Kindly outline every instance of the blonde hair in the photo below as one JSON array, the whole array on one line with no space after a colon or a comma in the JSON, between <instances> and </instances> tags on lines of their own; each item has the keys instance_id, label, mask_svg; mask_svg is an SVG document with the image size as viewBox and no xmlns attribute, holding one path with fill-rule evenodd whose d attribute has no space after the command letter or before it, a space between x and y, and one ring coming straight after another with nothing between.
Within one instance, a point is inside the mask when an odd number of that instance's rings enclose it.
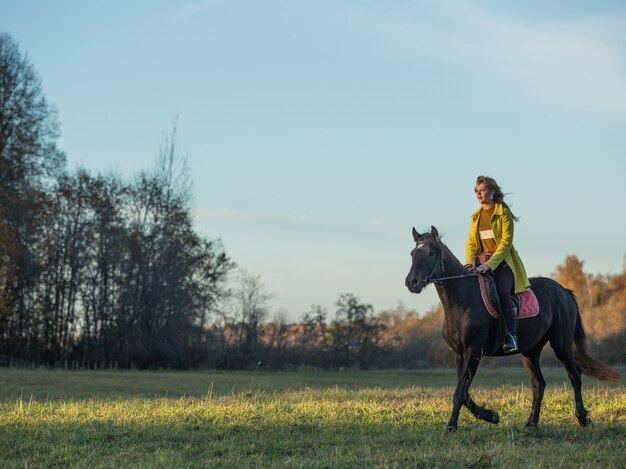
<instances>
[{"instance_id":1,"label":"blonde hair","mask_svg":"<svg viewBox=\"0 0 626 469\"><path fill-rule=\"evenodd\" d=\"M504 200L504 195L501 188L493 178L486 176L481 175L477 177L475 187L481 184L485 184L488 188L494 191L494 195L493 198L494 202L499 203L509 210L513 219L516 223L520 218L515 216L508 205Z\"/></svg>"}]
</instances>

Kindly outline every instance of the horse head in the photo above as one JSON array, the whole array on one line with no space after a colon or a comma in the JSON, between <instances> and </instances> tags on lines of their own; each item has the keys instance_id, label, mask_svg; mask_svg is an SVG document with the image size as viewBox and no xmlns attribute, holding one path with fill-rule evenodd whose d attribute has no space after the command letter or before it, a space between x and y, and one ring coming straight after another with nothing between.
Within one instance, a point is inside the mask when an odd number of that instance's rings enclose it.
<instances>
[{"instance_id":1,"label":"horse head","mask_svg":"<svg viewBox=\"0 0 626 469\"><path fill-rule=\"evenodd\" d=\"M412 230L413 238L416 244L415 248L411 252L412 262L410 270L406 277L405 282L406 287L413 293L419 294L425 286L429 284L436 275L441 272L442 268L441 263L442 256L438 231L433 225L429 233L420 234L413 228Z\"/></svg>"}]
</instances>

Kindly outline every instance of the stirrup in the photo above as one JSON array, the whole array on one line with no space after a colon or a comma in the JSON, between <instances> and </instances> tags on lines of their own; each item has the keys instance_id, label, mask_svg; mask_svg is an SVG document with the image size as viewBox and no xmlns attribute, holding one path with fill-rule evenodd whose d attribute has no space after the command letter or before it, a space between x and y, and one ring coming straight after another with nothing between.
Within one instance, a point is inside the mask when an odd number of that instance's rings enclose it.
<instances>
[{"instance_id":1,"label":"stirrup","mask_svg":"<svg viewBox=\"0 0 626 469\"><path fill-rule=\"evenodd\" d=\"M516 336L512 334L507 332L505 335L505 337L503 345L503 351L506 353L510 353L515 352L519 350L517 341Z\"/></svg>"}]
</instances>

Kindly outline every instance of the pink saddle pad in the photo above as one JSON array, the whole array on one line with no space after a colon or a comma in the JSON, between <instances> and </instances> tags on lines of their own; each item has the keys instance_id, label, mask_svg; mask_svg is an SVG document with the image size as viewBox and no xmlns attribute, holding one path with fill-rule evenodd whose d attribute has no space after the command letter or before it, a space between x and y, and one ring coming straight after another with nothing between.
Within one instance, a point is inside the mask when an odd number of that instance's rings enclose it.
<instances>
[{"instance_id":1,"label":"pink saddle pad","mask_svg":"<svg viewBox=\"0 0 626 469\"><path fill-rule=\"evenodd\" d=\"M539 312L539 304L535 294L532 289L529 289L519 294L518 294L520 301L520 307L518 311L518 319L522 319L537 316ZM496 319L500 319L501 315L497 308L492 303L489 298L489 295L487 291L487 282L483 275L478 275L481 295L486 308L491 315Z\"/></svg>"}]
</instances>

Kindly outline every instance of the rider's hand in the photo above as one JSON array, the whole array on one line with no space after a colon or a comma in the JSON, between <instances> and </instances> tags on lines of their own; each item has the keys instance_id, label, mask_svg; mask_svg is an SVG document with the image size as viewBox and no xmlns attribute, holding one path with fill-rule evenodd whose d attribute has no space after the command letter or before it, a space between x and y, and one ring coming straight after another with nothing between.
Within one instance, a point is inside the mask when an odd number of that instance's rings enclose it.
<instances>
[{"instance_id":1,"label":"rider's hand","mask_svg":"<svg viewBox=\"0 0 626 469\"><path fill-rule=\"evenodd\" d=\"M483 274L488 272L491 270L489 266L487 264L483 264L479 266L478 266L476 270L477 273Z\"/></svg>"},{"instance_id":2,"label":"rider's hand","mask_svg":"<svg viewBox=\"0 0 626 469\"><path fill-rule=\"evenodd\" d=\"M464 268L469 271L472 272L476 269L475 265L472 263L464 265Z\"/></svg>"}]
</instances>

